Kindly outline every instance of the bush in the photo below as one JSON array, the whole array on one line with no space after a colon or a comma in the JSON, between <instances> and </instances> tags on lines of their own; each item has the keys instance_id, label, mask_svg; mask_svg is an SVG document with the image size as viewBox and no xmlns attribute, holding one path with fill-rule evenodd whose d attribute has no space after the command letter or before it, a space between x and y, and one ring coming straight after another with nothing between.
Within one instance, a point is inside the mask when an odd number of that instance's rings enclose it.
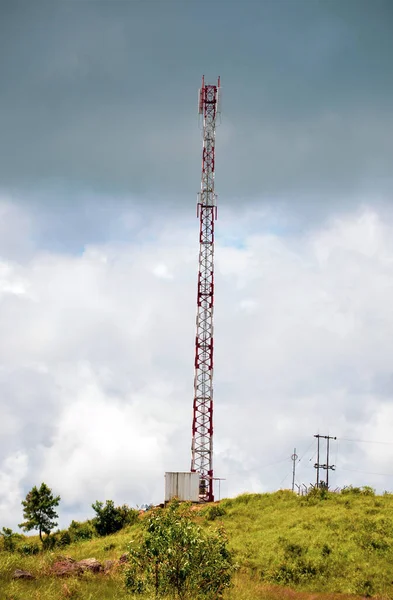
<instances>
[{"instance_id":1,"label":"bush","mask_svg":"<svg viewBox=\"0 0 393 600\"><path fill-rule=\"evenodd\" d=\"M293 557L298 557L302 556L305 552L305 549L300 545L295 543L287 542L289 543L285 544L284 551L285 558L289 559Z\"/></svg>"},{"instance_id":2,"label":"bush","mask_svg":"<svg viewBox=\"0 0 393 600\"><path fill-rule=\"evenodd\" d=\"M322 487L324 486L318 487L315 486L311 488L311 489L305 497L306 501L319 500L326 500L329 496L329 492L326 487Z\"/></svg>"},{"instance_id":3,"label":"bush","mask_svg":"<svg viewBox=\"0 0 393 600\"><path fill-rule=\"evenodd\" d=\"M346 487L341 490L341 494L345 494L344 495L348 494L366 496L375 496L375 490L369 486L357 487L351 485L347 487Z\"/></svg>"},{"instance_id":4,"label":"bush","mask_svg":"<svg viewBox=\"0 0 393 600\"><path fill-rule=\"evenodd\" d=\"M78 522L73 520L68 528L68 532L72 541L83 541L92 539L94 535L95 531L92 525L89 521L85 522Z\"/></svg>"},{"instance_id":5,"label":"bush","mask_svg":"<svg viewBox=\"0 0 393 600\"><path fill-rule=\"evenodd\" d=\"M219 517L223 516L227 514L225 509L222 506L218 505L210 505L204 512L205 517L208 521L212 521Z\"/></svg>"},{"instance_id":6,"label":"bush","mask_svg":"<svg viewBox=\"0 0 393 600\"><path fill-rule=\"evenodd\" d=\"M109 551L115 549L117 545L115 543L112 543L105 545L103 548L104 551Z\"/></svg>"},{"instance_id":7,"label":"bush","mask_svg":"<svg viewBox=\"0 0 393 600\"><path fill-rule=\"evenodd\" d=\"M324 544L322 547L321 553L323 557L326 557L330 555L332 551L332 548L326 543L324 543Z\"/></svg>"},{"instance_id":8,"label":"bush","mask_svg":"<svg viewBox=\"0 0 393 600\"><path fill-rule=\"evenodd\" d=\"M18 533L14 533L12 529L3 527L1 532L0 533L3 539L3 546L4 550L10 552L14 552L16 547L16 541L22 537Z\"/></svg>"},{"instance_id":9,"label":"bush","mask_svg":"<svg viewBox=\"0 0 393 600\"><path fill-rule=\"evenodd\" d=\"M58 537L55 535L47 535L46 537L42 539L42 541L43 549L49 551L54 549L58 544Z\"/></svg>"},{"instance_id":10,"label":"bush","mask_svg":"<svg viewBox=\"0 0 393 600\"><path fill-rule=\"evenodd\" d=\"M101 502L97 501L92 506L97 516L92 521L94 527L97 533L101 536L112 534L122 529L126 525L135 523L135 522L138 517L138 511L130 508L126 505L119 507L115 507L113 500L107 500L105 505Z\"/></svg>"},{"instance_id":11,"label":"bush","mask_svg":"<svg viewBox=\"0 0 393 600\"><path fill-rule=\"evenodd\" d=\"M373 582L369 579L366 579L359 582L358 581L357 590L356 588L357 593L362 595L366 598L370 598L375 594L375 590Z\"/></svg>"},{"instance_id":12,"label":"bush","mask_svg":"<svg viewBox=\"0 0 393 600\"><path fill-rule=\"evenodd\" d=\"M270 578L273 582L286 585L297 584L308 581L316 576L320 572L320 568L309 560L301 558L292 562L285 561L277 566L271 573Z\"/></svg>"},{"instance_id":13,"label":"bush","mask_svg":"<svg viewBox=\"0 0 393 600\"><path fill-rule=\"evenodd\" d=\"M29 556L38 554L40 550L38 544L34 543L27 543L20 546L18 548L18 552L23 555L27 555Z\"/></svg>"},{"instance_id":14,"label":"bush","mask_svg":"<svg viewBox=\"0 0 393 600\"><path fill-rule=\"evenodd\" d=\"M127 525L132 525L136 523L139 517L139 511L131 508L126 505L117 508L118 511L123 523L123 527ZM152 509L152 504L145 509L147 511Z\"/></svg>"},{"instance_id":15,"label":"bush","mask_svg":"<svg viewBox=\"0 0 393 600\"><path fill-rule=\"evenodd\" d=\"M367 496L375 496L375 490L370 486L363 486L361 489L361 491L362 495Z\"/></svg>"},{"instance_id":16,"label":"bush","mask_svg":"<svg viewBox=\"0 0 393 600\"><path fill-rule=\"evenodd\" d=\"M58 542L58 546L60 547L64 547L71 544L71 536L70 534L67 530L62 532L59 535Z\"/></svg>"},{"instance_id":17,"label":"bush","mask_svg":"<svg viewBox=\"0 0 393 600\"><path fill-rule=\"evenodd\" d=\"M172 598L176 597L181 600L203 598L207 600L221 598L224 591L230 584L233 567L231 555L227 548L227 539L222 529L215 531L206 531L192 521L193 516L188 505L181 505L177 502L171 502L166 509L156 509L143 521L144 535L140 544L131 544L129 548L129 565L126 571L126 587L132 593L151 593L167 595Z\"/></svg>"},{"instance_id":18,"label":"bush","mask_svg":"<svg viewBox=\"0 0 393 600\"><path fill-rule=\"evenodd\" d=\"M356 539L359 547L365 550L372 551L378 551L385 552L389 550L390 546L388 541L385 535L381 535L379 532L369 531L365 530L357 535L355 539Z\"/></svg>"}]
</instances>

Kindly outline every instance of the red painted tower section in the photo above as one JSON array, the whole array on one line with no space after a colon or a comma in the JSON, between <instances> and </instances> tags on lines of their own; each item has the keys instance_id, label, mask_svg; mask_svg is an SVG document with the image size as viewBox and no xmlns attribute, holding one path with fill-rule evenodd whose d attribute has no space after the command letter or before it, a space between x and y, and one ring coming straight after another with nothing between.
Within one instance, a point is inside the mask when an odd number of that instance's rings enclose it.
<instances>
[{"instance_id":1,"label":"red painted tower section","mask_svg":"<svg viewBox=\"0 0 393 600\"><path fill-rule=\"evenodd\" d=\"M215 165L215 141L216 119L219 109L220 78L216 85L206 85L203 76L202 86L199 92L199 113L203 115L203 145L201 190L198 196L197 215L200 221L200 242L197 296L196 337L195 348L195 369L192 438L192 452L191 471L200 473L200 501L214 501L213 484L213 319L214 297L214 227L217 216L216 196L214 187Z\"/></svg>"}]
</instances>

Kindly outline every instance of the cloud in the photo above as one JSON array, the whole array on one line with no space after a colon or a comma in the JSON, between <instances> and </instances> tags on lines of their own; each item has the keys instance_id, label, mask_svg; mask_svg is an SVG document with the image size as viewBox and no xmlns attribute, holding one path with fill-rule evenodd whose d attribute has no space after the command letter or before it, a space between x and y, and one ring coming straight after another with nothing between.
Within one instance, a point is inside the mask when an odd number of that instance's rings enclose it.
<instances>
[{"instance_id":1,"label":"cloud","mask_svg":"<svg viewBox=\"0 0 393 600\"><path fill-rule=\"evenodd\" d=\"M0 391L2 414L0 452L0 478L3 483L0 505L0 523L14 527L20 520L20 501L31 486L45 482L62 496L60 524L92 515L91 502L108 498L134 505L163 499L164 471L189 469L192 397L197 246L197 222L171 217L165 219L146 216L144 233L120 244L110 241L88 245L81 252L68 254L36 248L28 260L1 260L0 360ZM303 231L285 232L285 214L251 208L243 212L239 226L236 211L225 210L216 230L230 234L218 241L216 251L215 376L215 474L223 478L220 495L269 490L289 485L291 469L290 456L295 446L303 460L299 464L299 482L313 482L314 434L318 432L342 438L331 454L338 467L332 478L334 485L371 483L381 490L389 486L389 478L371 473L390 473L391 446L348 442L344 439L388 441L393 379L390 358L392 351L393 220L366 206ZM116 215L117 221L135 222L132 208ZM358 473L360 455L365 473Z\"/></svg>"},{"instance_id":2,"label":"cloud","mask_svg":"<svg viewBox=\"0 0 393 600\"><path fill-rule=\"evenodd\" d=\"M144 203L167 204L168 196L179 206L199 188L201 144L196 116L196 93L203 71L212 81L221 73L223 85L223 122L217 136L217 191L230 202L250 197L268 202L272 199L307 213L323 211L337 195L346 206L359 194L371 192L390 198L393 189L389 158L393 149L390 70L392 13L390 1L378 0L371 16L367 1L318 3L282 1L227 3L224 25L221 1L191 4L170 0L161 2L117 3L109 8L107 3L38 3L17 10L2 6L0 24L3 58L0 70L3 91L0 101L0 176L3 190L22 190L24 195L51 185L56 191L49 204L57 204L59 191L67 189L68 203L76 207L79 201L75 189L103 195L107 204L114 195L135 195Z\"/></svg>"},{"instance_id":3,"label":"cloud","mask_svg":"<svg viewBox=\"0 0 393 600\"><path fill-rule=\"evenodd\" d=\"M22 515L21 500L23 496L22 480L26 477L28 466L28 457L22 453L15 453L8 456L2 461L0 469L0 511L2 522L6 526L11 524L14 529L16 524L22 521Z\"/></svg>"},{"instance_id":4,"label":"cloud","mask_svg":"<svg viewBox=\"0 0 393 600\"><path fill-rule=\"evenodd\" d=\"M22 260L29 256L34 250L35 246L32 234L33 230L33 219L31 214L23 209L18 202L12 202L9 197L0 197L0 257L3 259L14 260ZM7 268L5 264L2 268Z\"/></svg>"},{"instance_id":5,"label":"cloud","mask_svg":"<svg viewBox=\"0 0 393 600\"><path fill-rule=\"evenodd\" d=\"M114 375L110 372L97 376L88 364L81 368L73 388L75 393L72 402L64 401L62 413L53 435L50 448L43 448L43 478L52 482L55 487L62 490L63 501L68 505L79 504L82 497L114 499L120 502L132 491L134 497L145 497L152 493L150 486L154 480L158 489L165 469L164 460L167 455L167 439L173 427L167 422L159 423L157 401L168 402L171 390L168 385L147 385L143 391L117 396L112 381ZM74 484L75 480L80 483L77 489Z\"/></svg>"},{"instance_id":6,"label":"cloud","mask_svg":"<svg viewBox=\"0 0 393 600\"><path fill-rule=\"evenodd\" d=\"M164 470L189 469L195 314L197 222L189 221L189 198L199 189L201 142L194 101L202 72L223 82L223 117L217 133L217 190L219 197L216 258L215 369L215 467L223 494L272 489L288 484L294 445L300 454L299 481L313 481L313 433L331 433L342 438L333 448L336 484L368 482L383 490L390 478L372 473L390 473L391 445L346 441L352 439L389 441L393 379L391 365L393 227L391 157L393 148L390 71L392 8L389 0L375 0L373 14L364 0L322 3L282 1L227 3L224 27L221 2L206 2L208 21L202 6L170 0L158 3L14 3L0 7L1 82L0 115L0 406L0 524L15 526L20 520L20 500L30 487L44 480L62 496L61 524L91 515L90 503L106 497L132 504L162 500ZM356 472L360 461L366 473Z\"/></svg>"}]
</instances>

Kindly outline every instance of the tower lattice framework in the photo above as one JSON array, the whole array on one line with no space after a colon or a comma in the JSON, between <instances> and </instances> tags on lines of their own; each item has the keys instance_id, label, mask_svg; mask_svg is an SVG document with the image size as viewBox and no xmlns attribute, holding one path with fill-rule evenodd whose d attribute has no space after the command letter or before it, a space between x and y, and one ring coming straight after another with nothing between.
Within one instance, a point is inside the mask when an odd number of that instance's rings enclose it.
<instances>
[{"instance_id":1,"label":"tower lattice framework","mask_svg":"<svg viewBox=\"0 0 393 600\"><path fill-rule=\"evenodd\" d=\"M195 369L192 438L192 452L191 471L200 472L200 500L205 501L214 501L213 484L213 324L214 294L214 227L217 216L216 196L214 187L215 165L215 144L216 118L219 111L219 101L220 81L219 77L216 85L206 85L203 77L199 97L199 112L203 117L203 144L201 190L198 196L197 211L200 222L200 242L197 296L196 337L195 346Z\"/></svg>"}]
</instances>

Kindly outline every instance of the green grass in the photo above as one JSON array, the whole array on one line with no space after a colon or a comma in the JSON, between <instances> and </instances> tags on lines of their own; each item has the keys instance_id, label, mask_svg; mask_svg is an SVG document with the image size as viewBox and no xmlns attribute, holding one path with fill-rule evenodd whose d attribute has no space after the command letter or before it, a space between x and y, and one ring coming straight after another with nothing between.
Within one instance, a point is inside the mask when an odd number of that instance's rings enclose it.
<instances>
[{"instance_id":1,"label":"green grass","mask_svg":"<svg viewBox=\"0 0 393 600\"><path fill-rule=\"evenodd\" d=\"M218 517L209 507L195 512L195 519L209 527L224 526L239 569L234 579L234 587L227 594L228 600L282 600L336 598L335 594L379 597L393 600L393 496L367 496L352 494L330 494L324 499L312 497L298 497L289 492L278 492L274 494L254 494L221 501L222 515ZM22 556L18 553L0 552L0 600L62 600L66 598L104 600L131 599L124 589L121 568L111 574L85 575L76 578L58 579L50 575L50 566L60 554L77 559L93 557L101 561L119 558L132 538L137 538L141 529L139 523L114 535L71 544L63 549L31 556ZM16 567L28 570L38 578L34 581L13 581L11 577Z\"/></svg>"},{"instance_id":2,"label":"green grass","mask_svg":"<svg viewBox=\"0 0 393 600\"><path fill-rule=\"evenodd\" d=\"M228 512L222 519L242 572L252 575L254 579L270 584L279 584L302 590L368 595L377 595L393 599L393 497L388 495L383 497L365 496L350 494L330 494L324 499L312 497L298 497L289 492L278 492L274 494L254 495L244 495L232 500L224 500L220 505Z\"/></svg>"}]
</instances>

